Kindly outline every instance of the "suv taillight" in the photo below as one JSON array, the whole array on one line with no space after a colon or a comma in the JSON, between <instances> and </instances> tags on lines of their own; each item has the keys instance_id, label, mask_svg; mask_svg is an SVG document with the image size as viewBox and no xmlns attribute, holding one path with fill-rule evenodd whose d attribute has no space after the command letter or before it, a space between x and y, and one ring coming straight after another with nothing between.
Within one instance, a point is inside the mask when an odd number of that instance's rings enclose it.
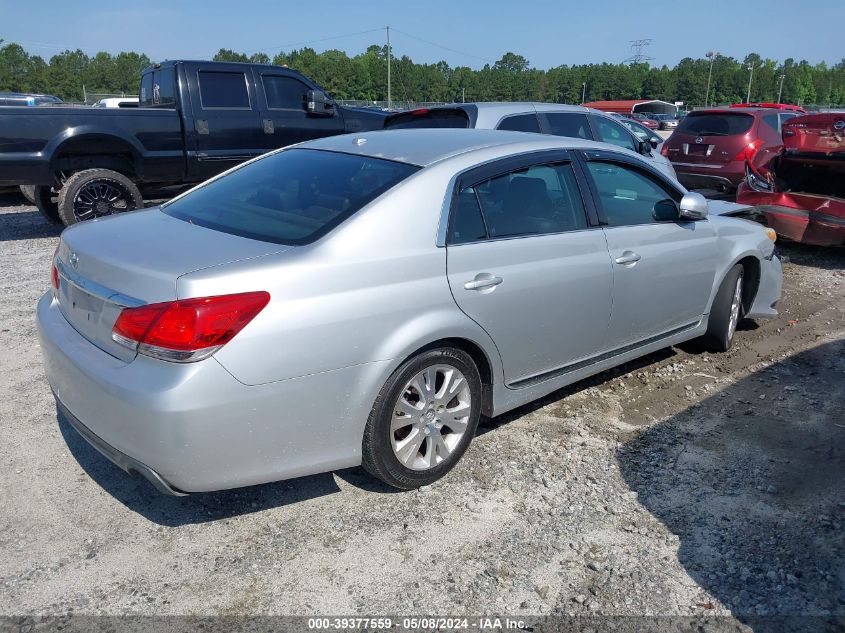
<instances>
[{"instance_id":1,"label":"suv taillight","mask_svg":"<svg viewBox=\"0 0 845 633\"><path fill-rule=\"evenodd\" d=\"M193 362L209 357L238 334L269 302L271 296L267 292L260 291L237 294L186 299L123 309L113 327L112 337L116 342L149 356L176 362Z\"/></svg>"},{"instance_id":2,"label":"suv taillight","mask_svg":"<svg viewBox=\"0 0 845 633\"><path fill-rule=\"evenodd\" d=\"M664 141L661 147L661 148L660 152L662 156L667 157L668 157L668 153L669 151L668 145L666 141Z\"/></svg>"},{"instance_id":3,"label":"suv taillight","mask_svg":"<svg viewBox=\"0 0 845 633\"><path fill-rule=\"evenodd\" d=\"M753 160L755 154L759 150L763 143L761 139L756 139L744 147L736 156L734 160L743 160L749 162Z\"/></svg>"}]
</instances>

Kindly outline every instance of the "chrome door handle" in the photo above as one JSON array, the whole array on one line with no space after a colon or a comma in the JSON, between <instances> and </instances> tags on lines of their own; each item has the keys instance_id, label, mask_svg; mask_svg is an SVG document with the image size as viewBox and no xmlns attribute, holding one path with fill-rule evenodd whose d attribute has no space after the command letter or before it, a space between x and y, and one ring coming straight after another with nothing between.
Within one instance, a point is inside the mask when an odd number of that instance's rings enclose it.
<instances>
[{"instance_id":1,"label":"chrome door handle","mask_svg":"<svg viewBox=\"0 0 845 633\"><path fill-rule=\"evenodd\" d=\"M615 263L624 265L627 264L633 264L637 262L641 259L641 256L637 254L630 251L625 251L623 255L615 259Z\"/></svg>"},{"instance_id":2,"label":"chrome door handle","mask_svg":"<svg viewBox=\"0 0 845 633\"><path fill-rule=\"evenodd\" d=\"M467 290L481 290L495 287L502 283L503 279L500 277L490 275L486 273L482 273L478 275L477 274L474 280L466 282L463 287Z\"/></svg>"}]
</instances>

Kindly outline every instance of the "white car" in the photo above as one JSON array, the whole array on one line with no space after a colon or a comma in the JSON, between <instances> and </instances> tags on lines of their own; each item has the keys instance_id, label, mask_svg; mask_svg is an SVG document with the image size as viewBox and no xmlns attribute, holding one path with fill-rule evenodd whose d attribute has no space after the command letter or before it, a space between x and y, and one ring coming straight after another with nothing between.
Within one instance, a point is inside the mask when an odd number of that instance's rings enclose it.
<instances>
[{"instance_id":1,"label":"white car","mask_svg":"<svg viewBox=\"0 0 845 633\"><path fill-rule=\"evenodd\" d=\"M479 103L465 103L417 109L396 113L385 120L385 129L418 128L465 128L488 129L541 133L603 142L629 150L646 158L658 169L673 180L678 180L671 162L648 142L641 139L608 113L583 106L546 103L514 102L483 102Z\"/></svg>"},{"instance_id":2,"label":"white car","mask_svg":"<svg viewBox=\"0 0 845 633\"><path fill-rule=\"evenodd\" d=\"M94 103L92 107L105 108L138 107L139 102L139 97L119 97L117 98L104 98Z\"/></svg>"}]
</instances>

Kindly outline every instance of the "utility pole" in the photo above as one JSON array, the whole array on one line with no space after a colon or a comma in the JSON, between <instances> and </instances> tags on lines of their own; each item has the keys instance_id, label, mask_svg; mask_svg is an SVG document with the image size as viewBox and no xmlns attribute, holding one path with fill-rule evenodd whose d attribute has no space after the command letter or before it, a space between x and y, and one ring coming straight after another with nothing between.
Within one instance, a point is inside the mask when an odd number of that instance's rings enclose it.
<instances>
[{"instance_id":1,"label":"utility pole","mask_svg":"<svg viewBox=\"0 0 845 633\"><path fill-rule=\"evenodd\" d=\"M464 103L466 102L465 97L465 87L462 87L462 103Z\"/></svg>"},{"instance_id":2,"label":"utility pole","mask_svg":"<svg viewBox=\"0 0 845 633\"><path fill-rule=\"evenodd\" d=\"M392 109L391 84L391 55L390 32L390 28L388 25L386 28L387 40L387 105L388 109Z\"/></svg>"},{"instance_id":3,"label":"utility pole","mask_svg":"<svg viewBox=\"0 0 845 633\"><path fill-rule=\"evenodd\" d=\"M782 93L783 83L785 78L785 74L781 74L779 77L779 87L778 98L777 103L780 104L781 103Z\"/></svg>"},{"instance_id":4,"label":"utility pole","mask_svg":"<svg viewBox=\"0 0 845 633\"><path fill-rule=\"evenodd\" d=\"M755 66L753 62L748 64L747 68L748 68L750 72L749 79L748 90L746 104L750 104L750 100L752 83L754 66Z\"/></svg>"},{"instance_id":5,"label":"utility pole","mask_svg":"<svg viewBox=\"0 0 845 633\"><path fill-rule=\"evenodd\" d=\"M582 100L581 104L583 105L585 101L586 82L582 82Z\"/></svg>"},{"instance_id":6,"label":"utility pole","mask_svg":"<svg viewBox=\"0 0 845 633\"><path fill-rule=\"evenodd\" d=\"M721 54L718 52L708 51L704 56L709 59L709 68L707 86L705 101L705 107L709 107L709 101L710 89L712 74L712 70L714 59Z\"/></svg>"}]
</instances>

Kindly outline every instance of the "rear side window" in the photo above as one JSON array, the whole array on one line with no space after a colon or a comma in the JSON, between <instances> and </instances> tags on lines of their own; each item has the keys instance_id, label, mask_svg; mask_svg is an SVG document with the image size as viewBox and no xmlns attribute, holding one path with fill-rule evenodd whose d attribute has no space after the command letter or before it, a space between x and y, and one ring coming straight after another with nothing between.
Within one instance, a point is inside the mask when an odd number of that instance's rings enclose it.
<instances>
[{"instance_id":1,"label":"rear side window","mask_svg":"<svg viewBox=\"0 0 845 633\"><path fill-rule=\"evenodd\" d=\"M241 72L198 71L202 108L243 109L250 109L250 104L245 74Z\"/></svg>"},{"instance_id":2,"label":"rear side window","mask_svg":"<svg viewBox=\"0 0 845 633\"><path fill-rule=\"evenodd\" d=\"M542 113L545 129L547 133L559 136L592 140L593 138L586 114L576 113Z\"/></svg>"},{"instance_id":3,"label":"rear side window","mask_svg":"<svg viewBox=\"0 0 845 633\"><path fill-rule=\"evenodd\" d=\"M677 131L694 135L709 136L725 136L742 135L749 131L752 126L754 120L753 116L743 113L716 113L697 115L691 112L679 124Z\"/></svg>"},{"instance_id":4,"label":"rear side window","mask_svg":"<svg viewBox=\"0 0 845 633\"><path fill-rule=\"evenodd\" d=\"M153 77L152 98L152 105L156 107L175 107L175 74L173 66L154 71Z\"/></svg>"},{"instance_id":5,"label":"rear side window","mask_svg":"<svg viewBox=\"0 0 845 633\"><path fill-rule=\"evenodd\" d=\"M763 116L763 123L768 126L772 130L778 133L780 132L779 118L777 114L768 114Z\"/></svg>"},{"instance_id":6,"label":"rear side window","mask_svg":"<svg viewBox=\"0 0 845 633\"><path fill-rule=\"evenodd\" d=\"M150 71L142 76L140 87L139 102L139 107L150 107L154 104L152 103L153 95L153 78L154 72Z\"/></svg>"},{"instance_id":7,"label":"rear side window","mask_svg":"<svg viewBox=\"0 0 845 633\"><path fill-rule=\"evenodd\" d=\"M209 183L163 206L164 213L197 225L235 235L274 243L295 245L308 243L322 236L380 195L418 170L416 166L369 157L330 152L301 149L293 149L268 156Z\"/></svg>"},{"instance_id":8,"label":"rear side window","mask_svg":"<svg viewBox=\"0 0 845 633\"><path fill-rule=\"evenodd\" d=\"M384 127L394 129L423 128L469 128L469 117L464 110L456 108L454 109L423 109L400 113L388 117L385 121Z\"/></svg>"},{"instance_id":9,"label":"rear side window","mask_svg":"<svg viewBox=\"0 0 845 633\"><path fill-rule=\"evenodd\" d=\"M489 239L558 233L583 229L587 226L584 207L573 171L568 163L549 165L535 165L486 180L462 191L458 196L453 209L449 243L458 244L477 241L485 237ZM480 202L483 223L479 224L476 211ZM486 234L481 236L481 229L486 229Z\"/></svg>"},{"instance_id":10,"label":"rear side window","mask_svg":"<svg viewBox=\"0 0 845 633\"><path fill-rule=\"evenodd\" d=\"M540 133L540 129L539 122L535 114L523 114L506 117L502 120L496 128L500 130Z\"/></svg>"},{"instance_id":11,"label":"rear side window","mask_svg":"<svg viewBox=\"0 0 845 633\"><path fill-rule=\"evenodd\" d=\"M288 109L303 110L306 95L308 88L304 83L292 77L269 75L262 75L262 82L266 96L268 108L275 109Z\"/></svg>"}]
</instances>

